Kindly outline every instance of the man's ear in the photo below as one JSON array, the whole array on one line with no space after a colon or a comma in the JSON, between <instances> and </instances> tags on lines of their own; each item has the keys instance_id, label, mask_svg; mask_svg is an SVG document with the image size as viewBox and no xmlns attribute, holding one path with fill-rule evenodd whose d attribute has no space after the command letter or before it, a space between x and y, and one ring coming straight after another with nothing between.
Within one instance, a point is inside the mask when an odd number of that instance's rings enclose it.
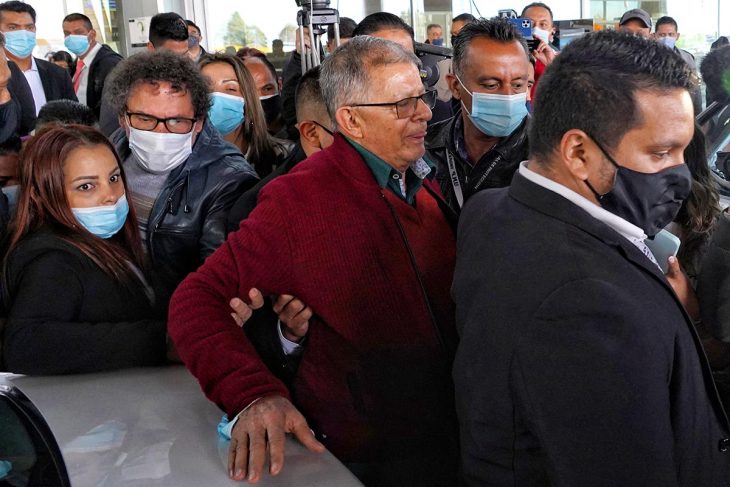
<instances>
[{"instance_id":1,"label":"man's ear","mask_svg":"<svg viewBox=\"0 0 730 487\"><path fill-rule=\"evenodd\" d=\"M678 41L680 37L680 33L677 33L675 40L676 41Z\"/></svg>"},{"instance_id":2,"label":"man's ear","mask_svg":"<svg viewBox=\"0 0 730 487\"><path fill-rule=\"evenodd\" d=\"M296 124L301 138L307 141L308 144L314 147L320 147L319 133L317 129L317 125L313 121L309 120L305 120Z\"/></svg>"},{"instance_id":3,"label":"man's ear","mask_svg":"<svg viewBox=\"0 0 730 487\"><path fill-rule=\"evenodd\" d=\"M154 52L155 48L151 41L148 41L147 45L147 49Z\"/></svg>"},{"instance_id":4,"label":"man's ear","mask_svg":"<svg viewBox=\"0 0 730 487\"><path fill-rule=\"evenodd\" d=\"M204 123L204 118L196 121L193 129L195 133L195 134L199 134L202 131Z\"/></svg>"},{"instance_id":5,"label":"man's ear","mask_svg":"<svg viewBox=\"0 0 730 487\"><path fill-rule=\"evenodd\" d=\"M458 100L461 100L461 85L455 74L451 73L446 74L446 80L453 97Z\"/></svg>"},{"instance_id":6,"label":"man's ear","mask_svg":"<svg viewBox=\"0 0 730 487\"><path fill-rule=\"evenodd\" d=\"M364 122L355 107L343 106L338 109L335 114L335 118L337 122L338 131L349 138L356 139L362 139L364 135L363 127Z\"/></svg>"},{"instance_id":7,"label":"man's ear","mask_svg":"<svg viewBox=\"0 0 730 487\"><path fill-rule=\"evenodd\" d=\"M589 162L593 157L593 153L596 146L590 137L584 131L577 129L571 129L563 135L559 148L560 163L567 167L568 170L576 180L586 180L589 176Z\"/></svg>"},{"instance_id":8,"label":"man's ear","mask_svg":"<svg viewBox=\"0 0 730 487\"><path fill-rule=\"evenodd\" d=\"M89 40L90 44L91 44L96 41L96 31L93 29L91 29L89 33Z\"/></svg>"}]
</instances>

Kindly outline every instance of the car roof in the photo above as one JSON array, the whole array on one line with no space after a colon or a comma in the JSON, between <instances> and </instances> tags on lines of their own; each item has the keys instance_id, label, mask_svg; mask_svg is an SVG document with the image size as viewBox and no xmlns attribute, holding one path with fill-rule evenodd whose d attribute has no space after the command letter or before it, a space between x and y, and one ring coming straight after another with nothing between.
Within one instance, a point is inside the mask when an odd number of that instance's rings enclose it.
<instances>
[{"instance_id":1,"label":"car roof","mask_svg":"<svg viewBox=\"0 0 730 487\"><path fill-rule=\"evenodd\" d=\"M226 465L228 442L219 437L216 428L223 414L216 406L205 398L196 381L182 365L123 370L108 373L67 376L35 377L0 374L0 384L17 388L34 404L50 427L61 450L72 485L167 485L179 487L194 486L242 485L227 478ZM307 485L348 487L361 485L349 471L330 453L319 454L310 452L293 439L287 438L285 465L279 476L265 475L258 485L264 486Z\"/></svg>"}]
</instances>

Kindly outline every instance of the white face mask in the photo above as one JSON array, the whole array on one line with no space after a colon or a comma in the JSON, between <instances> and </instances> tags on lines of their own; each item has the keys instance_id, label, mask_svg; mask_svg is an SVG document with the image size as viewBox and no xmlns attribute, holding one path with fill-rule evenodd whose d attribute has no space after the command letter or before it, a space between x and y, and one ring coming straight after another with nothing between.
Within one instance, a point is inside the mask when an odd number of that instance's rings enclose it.
<instances>
[{"instance_id":1,"label":"white face mask","mask_svg":"<svg viewBox=\"0 0 730 487\"><path fill-rule=\"evenodd\" d=\"M164 133L140 130L129 126L129 146L142 168L151 173L165 173L184 163L192 152L193 130L186 134Z\"/></svg>"},{"instance_id":2,"label":"white face mask","mask_svg":"<svg viewBox=\"0 0 730 487\"><path fill-rule=\"evenodd\" d=\"M549 44L550 32L536 27L537 28L533 28L533 33L532 33L534 38L537 38L543 41L547 44Z\"/></svg>"}]
</instances>

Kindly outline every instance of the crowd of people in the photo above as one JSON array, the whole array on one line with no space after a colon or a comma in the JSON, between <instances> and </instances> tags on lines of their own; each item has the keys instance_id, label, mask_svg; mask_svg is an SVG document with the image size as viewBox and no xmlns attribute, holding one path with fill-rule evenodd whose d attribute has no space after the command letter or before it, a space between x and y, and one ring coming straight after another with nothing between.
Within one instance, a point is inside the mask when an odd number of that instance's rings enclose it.
<instances>
[{"instance_id":1,"label":"crowd of people","mask_svg":"<svg viewBox=\"0 0 730 487\"><path fill-rule=\"evenodd\" d=\"M0 222L3 243L0 369L21 374L74 374L182 362L228 418L220 430L230 441L228 476L251 483L285 468L284 434L291 434L312 451L330 450L367 486L527 485L726 486L730 477L730 379L730 309L725 303L730 283L730 225L708 166L706 127L695 120L704 107L694 57L677 47L678 23L670 17L652 18L640 8L625 12L616 31L591 32L558 51L552 10L544 3L531 3L520 13L535 25L530 45L509 19L456 15L451 26L453 54L437 90L424 86L411 27L392 13L376 12L358 22L341 18L340 45L328 41L322 65L301 73L301 45L289 55L281 77L265 54L246 46L235 54L206 52L198 25L171 12L152 17L147 50L125 58L98 42L92 20L78 12L59 22L72 57L64 67L34 57L36 12L29 3L10 1L0 4ZM701 64L709 108L730 104L730 46L718 45ZM430 25L428 43L443 45L442 26Z\"/></svg>"}]
</instances>

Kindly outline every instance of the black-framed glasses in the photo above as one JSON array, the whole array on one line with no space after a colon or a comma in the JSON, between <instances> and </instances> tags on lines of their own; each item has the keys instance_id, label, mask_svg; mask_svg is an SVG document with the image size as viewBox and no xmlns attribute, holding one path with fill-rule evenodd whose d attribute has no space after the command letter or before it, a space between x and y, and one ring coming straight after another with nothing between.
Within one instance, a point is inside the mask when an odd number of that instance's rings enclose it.
<instances>
[{"instance_id":1,"label":"black-framed glasses","mask_svg":"<svg viewBox=\"0 0 730 487\"><path fill-rule=\"evenodd\" d=\"M369 103L353 104L350 106L359 107L382 107L395 106L397 118L401 119L410 118L416 112L418 101L422 101L429 109L433 109L435 105L437 93L436 90L430 90L418 96L410 97L394 102L386 103Z\"/></svg>"},{"instance_id":2,"label":"black-framed glasses","mask_svg":"<svg viewBox=\"0 0 730 487\"><path fill-rule=\"evenodd\" d=\"M328 128L316 121L312 120L311 122L315 124L321 128L329 134L329 135L334 137L334 132Z\"/></svg>"},{"instance_id":3,"label":"black-framed glasses","mask_svg":"<svg viewBox=\"0 0 730 487\"><path fill-rule=\"evenodd\" d=\"M126 112L127 118L131 127L139 130L148 131L152 131L157 127L159 123L163 123L169 132L179 134L187 134L192 130L194 125L197 120L192 118L176 117L166 118L162 119L148 114L135 112Z\"/></svg>"}]
</instances>

